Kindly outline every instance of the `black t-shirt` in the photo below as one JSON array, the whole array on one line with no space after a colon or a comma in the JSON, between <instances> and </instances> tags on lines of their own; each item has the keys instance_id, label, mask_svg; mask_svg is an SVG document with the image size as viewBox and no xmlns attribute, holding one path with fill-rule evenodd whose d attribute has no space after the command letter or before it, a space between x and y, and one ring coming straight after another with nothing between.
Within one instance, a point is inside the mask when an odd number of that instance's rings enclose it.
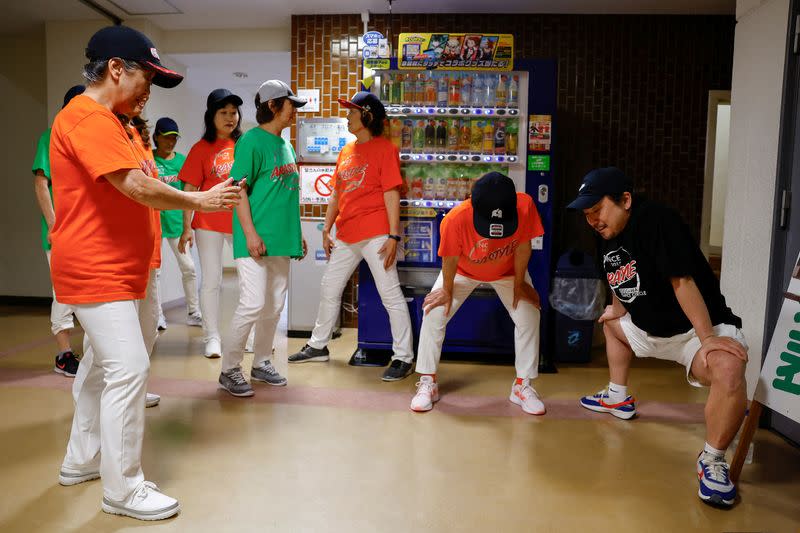
<instances>
[{"instance_id":1,"label":"black t-shirt","mask_svg":"<svg viewBox=\"0 0 800 533\"><path fill-rule=\"evenodd\" d=\"M611 289L630 314L634 324L653 337L669 337L686 332L693 327L678 303L669 278L692 276L705 302L713 325L728 324L741 328L741 319L733 314L721 293L719 283L687 226L675 210L635 195L629 220L623 231L614 239L601 241L602 265Z\"/></svg>"}]
</instances>

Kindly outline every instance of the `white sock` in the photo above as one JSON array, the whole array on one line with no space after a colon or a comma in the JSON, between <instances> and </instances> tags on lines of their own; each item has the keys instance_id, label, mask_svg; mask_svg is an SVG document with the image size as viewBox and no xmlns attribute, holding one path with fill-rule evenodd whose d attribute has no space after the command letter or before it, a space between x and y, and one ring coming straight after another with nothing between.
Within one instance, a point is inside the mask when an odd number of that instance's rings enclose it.
<instances>
[{"instance_id":1,"label":"white sock","mask_svg":"<svg viewBox=\"0 0 800 533\"><path fill-rule=\"evenodd\" d=\"M727 450L716 449L706 442L704 446L704 453L710 456L713 456L717 458L724 459L725 454Z\"/></svg>"},{"instance_id":2,"label":"white sock","mask_svg":"<svg viewBox=\"0 0 800 533\"><path fill-rule=\"evenodd\" d=\"M627 390L627 386L609 382L608 389L609 400L613 403L618 403L624 401L628 395Z\"/></svg>"}]
</instances>

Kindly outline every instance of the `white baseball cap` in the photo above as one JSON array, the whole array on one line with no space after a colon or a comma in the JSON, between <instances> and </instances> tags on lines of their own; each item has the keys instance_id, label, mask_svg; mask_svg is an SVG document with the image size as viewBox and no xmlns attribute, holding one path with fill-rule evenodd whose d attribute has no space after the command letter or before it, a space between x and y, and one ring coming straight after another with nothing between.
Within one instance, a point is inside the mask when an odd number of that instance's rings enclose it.
<instances>
[{"instance_id":1,"label":"white baseball cap","mask_svg":"<svg viewBox=\"0 0 800 533\"><path fill-rule=\"evenodd\" d=\"M303 107L307 102L307 100L296 96L289 86L289 85L282 81L278 80L268 80L261 85L257 93L261 102L266 102L273 99L284 97L288 97L295 107Z\"/></svg>"}]
</instances>

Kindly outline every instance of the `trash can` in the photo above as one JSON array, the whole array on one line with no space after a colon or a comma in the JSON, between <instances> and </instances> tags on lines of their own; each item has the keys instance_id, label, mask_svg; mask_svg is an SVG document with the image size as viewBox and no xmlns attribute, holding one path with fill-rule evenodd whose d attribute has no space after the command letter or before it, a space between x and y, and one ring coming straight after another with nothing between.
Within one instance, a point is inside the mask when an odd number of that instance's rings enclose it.
<instances>
[{"instance_id":1,"label":"trash can","mask_svg":"<svg viewBox=\"0 0 800 533\"><path fill-rule=\"evenodd\" d=\"M591 256L579 250L572 249L562 255L557 262L550 298L550 303L555 313L555 362L586 363L590 362L593 333L596 321L602 313L605 301L605 289L600 275Z\"/></svg>"}]
</instances>

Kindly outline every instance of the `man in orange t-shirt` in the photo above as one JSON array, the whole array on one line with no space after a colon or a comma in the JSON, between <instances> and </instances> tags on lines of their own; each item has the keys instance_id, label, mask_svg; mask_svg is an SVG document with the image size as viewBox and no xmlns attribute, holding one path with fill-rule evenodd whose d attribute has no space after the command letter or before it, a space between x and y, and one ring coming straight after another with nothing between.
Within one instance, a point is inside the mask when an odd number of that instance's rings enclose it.
<instances>
[{"instance_id":1,"label":"man in orange t-shirt","mask_svg":"<svg viewBox=\"0 0 800 533\"><path fill-rule=\"evenodd\" d=\"M385 108L376 96L367 92L359 92L349 101L339 98L339 104L348 109L348 129L357 139L343 148L338 158L333 178L334 193L328 203L323 234L323 246L330 261L322 278L320 303L315 326L308 343L298 352L289 356L288 361L294 363L329 360L328 345L339 314L342 293L347 282L363 258L367 263L388 316L393 340L393 356L390 365L382 375L382 381L395 381L407 377L411 372L413 361L413 349L410 316L400 284L396 266L397 245L400 240L399 189L402 184L398 150L389 140L381 136L386 116ZM336 240L335 245L330 233L335 222L336 228Z\"/></svg>"},{"instance_id":2,"label":"man in orange t-shirt","mask_svg":"<svg viewBox=\"0 0 800 533\"><path fill-rule=\"evenodd\" d=\"M425 314L421 328L416 371L422 375L410 407L417 412L429 411L439 398L436 373L448 321L477 286L486 282L493 287L515 324L515 357L516 377L509 400L530 414L544 414L545 408L529 381L538 376L540 301L527 270L532 251L531 240L545 234L532 198L524 193L517 193L513 181L502 173L492 172L481 177L473 186L471 198L449 212L441 222L439 254L442 259L442 271L423 305Z\"/></svg>"},{"instance_id":3,"label":"man in orange t-shirt","mask_svg":"<svg viewBox=\"0 0 800 533\"><path fill-rule=\"evenodd\" d=\"M152 482L145 481L140 462L144 425L145 389L150 364L137 313L138 300L144 299L155 239L151 208L168 209L230 210L238 201L240 188L226 184L207 192L191 194L174 189L145 174L148 166L115 115L138 116L149 97L151 82L166 88L177 86L183 76L161 66L156 48L144 34L124 26L105 27L92 36L85 51L89 62L83 69L87 84L85 94L75 97L54 119L50 148L51 167L58 179L53 183L56 219L52 234L52 279L57 299L73 308L92 344L93 357L80 363L73 388L75 411L69 443L59 476L61 485L73 485L102 477L103 490L102 511L145 520L166 519L180 511L179 502L159 491ZM81 262L73 259L75 249L83 253Z\"/></svg>"}]
</instances>

